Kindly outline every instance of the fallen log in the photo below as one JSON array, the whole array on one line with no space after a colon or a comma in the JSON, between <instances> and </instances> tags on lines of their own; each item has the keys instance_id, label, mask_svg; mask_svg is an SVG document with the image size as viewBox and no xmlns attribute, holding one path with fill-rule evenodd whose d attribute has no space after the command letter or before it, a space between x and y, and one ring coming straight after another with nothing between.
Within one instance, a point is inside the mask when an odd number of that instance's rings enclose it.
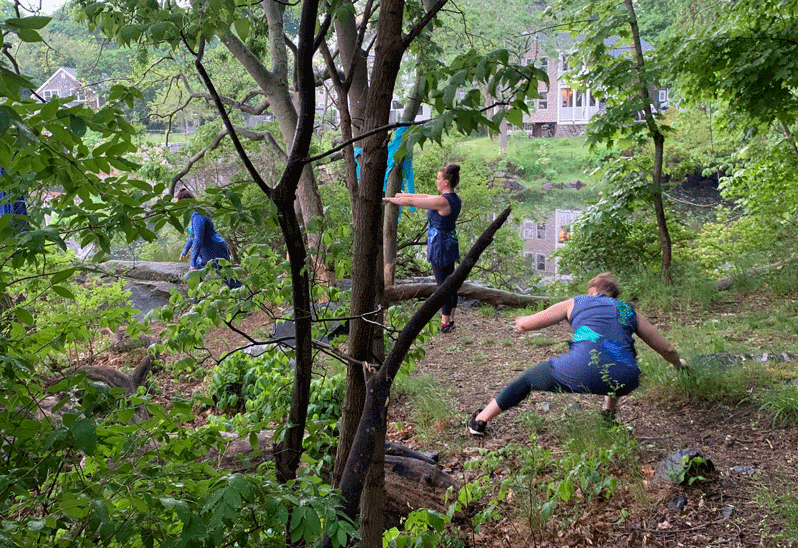
<instances>
[{"instance_id":1,"label":"fallen log","mask_svg":"<svg viewBox=\"0 0 798 548\"><path fill-rule=\"evenodd\" d=\"M745 275L756 275L765 273L771 270L777 269L791 262L790 260L784 260L768 265L766 265L748 270L743 273ZM717 290L722 291L728 290L731 286L734 277L728 277L719 279L714 282Z\"/></svg>"},{"instance_id":2,"label":"fallen log","mask_svg":"<svg viewBox=\"0 0 798 548\"><path fill-rule=\"evenodd\" d=\"M458 296L477 300L483 303L495 306L501 305L509 307L518 308L550 302L552 298L547 296L527 295L489 288L469 283L463 283L457 292ZM426 299L437 290L438 286L432 283L420 283L416 284L402 284L385 287L384 294L385 303L392 303L415 299Z\"/></svg>"}]
</instances>

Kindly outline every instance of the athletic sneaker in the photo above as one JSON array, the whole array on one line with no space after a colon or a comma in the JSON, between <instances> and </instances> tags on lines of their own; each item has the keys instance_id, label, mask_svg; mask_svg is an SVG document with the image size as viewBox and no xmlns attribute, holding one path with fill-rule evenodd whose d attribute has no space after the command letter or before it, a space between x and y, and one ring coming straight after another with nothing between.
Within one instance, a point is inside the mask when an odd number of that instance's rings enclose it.
<instances>
[{"instance_id":1,"label":"athletic sneaker","mask_svg":"<svg viewBox=\"0 0 798 548\"><path fill-rule=\"evenodd\" d=\"M468 429L470 434L481 437L485 436L486 428L487 425L486 421L477 420L476 417L481 411L480 409L472 414L468 421Z\"/></svg>"},{"instance_id":2,"label":"athletic sneaker","mask_svg":"<svg viewBox=\"0 0 798 548\"><path fill-rule=\"evenodd\" d=\"M455 329L455 325L454 321L453 321L448 324L444 325L442 325L441 332L444 333L449 333L454 331Z\"/></svg>"}]
</instances>

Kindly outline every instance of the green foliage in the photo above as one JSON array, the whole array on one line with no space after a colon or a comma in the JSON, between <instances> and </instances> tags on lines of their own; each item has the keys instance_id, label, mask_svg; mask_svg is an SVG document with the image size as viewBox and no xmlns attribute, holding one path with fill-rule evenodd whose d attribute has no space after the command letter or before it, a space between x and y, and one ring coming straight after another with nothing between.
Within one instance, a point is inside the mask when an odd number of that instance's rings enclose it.
<instances>
[{"instance_id":1,"label":"green foliage","mask_svg":"<svg viewBox=\"0 0 798 548\"><path fill-rule=\"evenodd\" d=\"M283 423L290 405L292 394L293 373L289 359L289 355L278 349L268 351L256 357L239 352L228 357L210 371L209 389L217 408L222 411L244 407L248 415L245 425L264 422ZM311 384L311 401L308 408L309 420L331 426L340 419L340 404L342 400L345 380L340 374L335 376L314 378Z\"/></svg>"},{"instance_id":2,"label":"green foliage","mask_svg":"<svg viewBox=\"0 0 798 548\"><path fill-rule=\"evenodd\" d=\"M466 468L479 468L489 475L498 467L510 467L517 471L501 483L497 498L493 500L494 504L512 494L514 512L525 520L533 532L541 534L554 524L564 529L581 514L583 508L597 498L609 498L622 487L613 470L624 469L626 473L639 469L636 454L636 444L625 429L597 427L597 418L570 416L558 422L558 430L563 439L563 452L555 457L550 450L543 449L536 442L533 434L527 446L507 446L497 451L485 452L477 459L467 464Z\"/></svg>"},{"instance_id":3,"label":"green foliage","mask_svg":"<svg viewBox=\"0 0 798 548\"><path fill-rule=\"evenodd\" d=\"M680 68L673 73L686 100L695 101L718 98L729 105L735 115L729 118L735 125L756 126L760 123L785 122L791 125L798 114L798 99L792 91L796 86L797 65L795 44L789 37L795 27L797 14L795 0L773 0L763 1L743 0L725 9L712 12L714 16L700 33L694 34L692 28L681 33L676 33L663 44L663 50L673 52L673 66ZM692 36L689 41L683 36L689 32ZM751 78L750 74L758 74L762 77Z\"/></svg>"},{"instance_id":4,"label":"green foliage","mask_svg":"<svg viewBox=\"0 0 798 548\"><path fill-rule=\"evenodd\" d=\"M76 271L77 261L72 253L50 256L45 266L22 268L13 273L21 279L6 295L10 305L2 309L2 323L8 327L4 343L40 363L47 363L56 370L62 370L84 358L91 362L96 354L105 349L99 343L105 339L99 332L104 328L114 331L120 325L127 325L133 322L133 314L138 311L131 308L128 301L130 293L124 289L125 281L104 281L95 276L90 276L81 284L71 277Z\"/></svg>"},{"instance_id":5,"label":"green foliage","mask_svg":"<svg viewBox=\"0 0 798 548\"><path fill-rule=\"evenodd\" d=\"M761 403L761 409L772 415L774 426L791 427L798 424L798 384L791 382L792 383L774 387L770 390L766 390L758 399Z\"/></svg>"},{"instance_id":6,"label":"green foliage","mask_svg":"<svg viewBox=\"0 0 798 548\"><path fill-rule=\"evenodd\" d=\"M705 481L706 479L702 474L702 470L706 470L707 466L707 461L703 458L699 456L692 456L686 453L681 459L677 466L669 468L668 473L671 479L675 484L680 485L684 484L691 485L696 482Z\"/></svg>"},{"instance_id":7,"label":"green foliage","mask_svg":"<svg viewBox=\"0 0 798 548\"><path fill-rule=\"evenodd\" d=\"M483 477L469 483L462 487L457 494L456 500L450 504L446 514L427 509L416 510L411 512L403 524L402 530L392 528L386 531L383 536L383 548L403 548L407 547L428 548L448 547L455 548L461 548L468 546L459 530L452 526L453 518L456 513L461 513L470 508L488 493L489 479ZM496 509L496 502L495 498L482 510L476 513L472 520L474 529L478 532L481 526L489 520L497 521L500 517Z\"/></svg>"},{"instance_id":8,"label":"green foliage","mask_svg":"<svg viewBox=\"0 0 798 548\"><path fill-rule=\"evenodd\" d=\"M622 158L605 167L603 178L608 189L597 202L587 207L572 228L572 233L567 245L556 250L553 256L560 258L560 269L574 273L608 271L619 273L644 272L658 269L661 258L661 251L656 220L649 206L653 190L650 173L651 159L635 157L631 159ZM675 245L688 237L688 233L680 231L675 219L669 215L672 241Z\"/></svg>"},{"instance_id":9,"label":"green foliage","mask_svg":"<svg viewBox=\"0 0 798 548\"><path fill-rule=\"evenodd\" d=\"M459 425L461 419L455 412L456 406L450 389L429 375L405 375L394 384L397 394L405 396L409 402L410 419L415 426L417 435L423 439L432 440L455 425Z\"/></svg>"},{"instance_id":10,"label":"green foliage","mask_svg":"<svg viewBox=\"0 0 798 548\"><path fill-rule=\"evenodd\" d=\"M776 515L784 518L773 530L766 530L767 535L777 541L784 541L786 546L794 545L798 540L798 498L791 492L785 490L785 484L776 479L758 492L755 500Z\"/></svg>"},{"instance_id":11,"label":"green foliage","mask_svg":"<svg viewBox=\"0 0 798 548\"><path fill-rule=\"evenodd\" d=\"M51 546L136 545L220 545L225 541L244 544L280 545L287 526L295 541L316 542L326 533L336 546L343 533L352 535L353 529L336 510L336 494L319 483L300 479L281 486L270 475L249 476L217 469L202 458L210 448L223 452L227 442L213 426L189 432L182 424L194 415L188 402L173 401L170 411L138 394L127 401L117 390L101 395L99 387L79 375L46 389L32 381L26 370L7 360L6 373L2 378L0 428L4 438L15 442L2 446L2 457L8 473L0 478L3 524L0 540L10 546L31 546L44 542ZM81 395L63 399L63 420L32 420L19 410L35 411L44 397L61 393ZM136 424L128 424L138 406L144 406L150 417ZM107 415L98 415L97 401L114 400Z\"/></svg>"}]
</instances>

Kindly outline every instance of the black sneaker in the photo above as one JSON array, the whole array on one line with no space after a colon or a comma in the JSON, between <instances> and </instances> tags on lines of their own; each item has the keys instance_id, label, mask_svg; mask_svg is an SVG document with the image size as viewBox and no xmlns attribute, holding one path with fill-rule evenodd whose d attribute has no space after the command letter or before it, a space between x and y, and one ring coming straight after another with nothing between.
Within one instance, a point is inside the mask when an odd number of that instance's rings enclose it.
<instances>
[{"instance_id":1,"label":"black sneaker","mask_svg":"<svg viewBox=\"0 0 798 548\"><path fill-rule=\"evenodd\" d=\"M449 333L454 331L455 329L455 325L454 321L453 321L448 324L442 326L441 331L443 333Z\"/></svg>"},{"instance_id":2,"label":"black sneaker","mask_svg":"<svg viewBox=\"0 0 798 548\"><path fill-rule=\"evenodd\" d=\"M475 436L484 437L485 435L487 425L486 421L477 420L476 417L481 410L473 413L468 421L468 427L469 433Z\"/></svg>"}]
</instances>

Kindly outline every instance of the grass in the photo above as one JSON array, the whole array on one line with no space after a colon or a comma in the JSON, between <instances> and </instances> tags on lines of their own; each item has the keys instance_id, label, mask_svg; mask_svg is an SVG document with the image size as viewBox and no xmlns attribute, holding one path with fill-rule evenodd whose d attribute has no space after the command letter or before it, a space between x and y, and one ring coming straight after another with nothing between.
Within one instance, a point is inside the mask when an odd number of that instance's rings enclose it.
<instances>
[{"instance_id":1,"label":"grass","mask_svg":"<svg viewBox=\"0 0 798 548\"><path fill-rule=\"evenodd\" d=\"M429 440L438 437L441 433L449 430L453 425L461 422L455 411L457 407L451 394L451 390L440 384L436 379L429 375L407 375L396 379L394 386L398 394L408 396L411 401L410 410L410 419L416 426L416 433L423 439Z\"/></svg>"}]
</instances>

